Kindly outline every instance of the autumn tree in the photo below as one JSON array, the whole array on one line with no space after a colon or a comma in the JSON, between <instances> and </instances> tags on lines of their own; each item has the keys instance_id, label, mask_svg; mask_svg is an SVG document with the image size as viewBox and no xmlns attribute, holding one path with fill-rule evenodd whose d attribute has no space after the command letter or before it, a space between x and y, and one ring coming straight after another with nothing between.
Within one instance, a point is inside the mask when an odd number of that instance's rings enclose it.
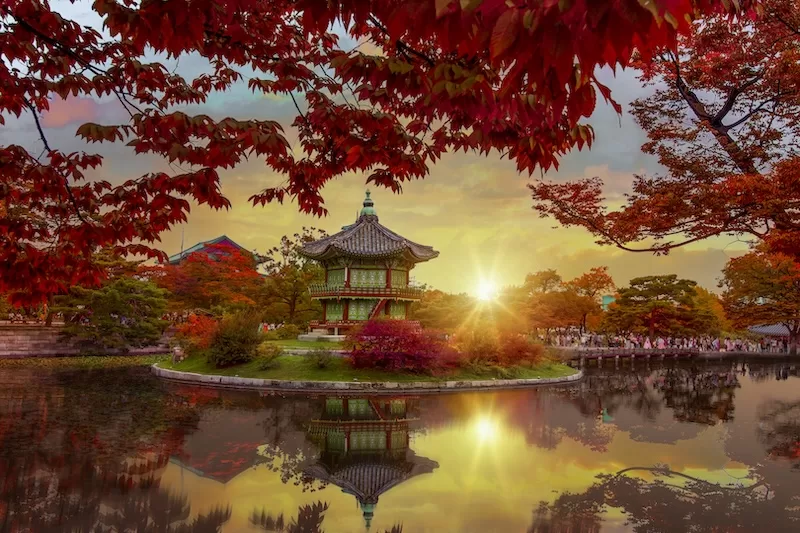
<instances>
[{"instance_id":1,"label":"autumn tree","mask_svg":"<svg viewBox=\"0 0 800 533\"><path fill-rule=\"evenodd\" d=\"M800 338L800 265L790 257L782 254L771 253L762 248L740 257L731 259L723 271L723 304L732 322L739 327L770 324L782 324L788 329L791 353L796 353L798 338Z\"/></svg>"},{"instance_id":2,"label":"autumn tree","mask_svg":"<svg viewBox=\"0 0 800 533\"><path fill-rule=\"evenodd\" d=\"M573 291L579 296L595 303L594 306L584 304L580 324L581 332L587 331L587 318L592 313L596 314L601 310L599 298L604 294L615 289L615 285L612 278L608 272L607 267L594 267L587 272L572 280L566 284L567 289Z\"/></svg>"},{"instance_id":3,"label":"autumn tree","mask_svg":"<svg viewBox=\"0 0 800 533\"><path fill-rule=\"evenodd\" d=\"M800 243L800 88L800 4L793 0L763 0L760 15L733 20L724 16L714 16L693 22L691 30L678 38L677 48L664 48L633 63L639 70L639 80L654 89L650 96L632 102L632 114L649 138L641 150L656 157L667 172L651 176L636 176L626 203L620 210L609 210L604 204L601 179L591 178L569 184L542 183L531 185L535 208L567 225L584 226L604 244L613 244L624 249L662 251L717 235L744 235L757 239L787 239L796 246Z\"/></svg>"},{"instance_id":4,"label":"autumn tree","mask_svg":"<svg viewBox=\"0 0 800 533\"><path fill-rule=\"evenodd\" d=\"M716 294L698 285L695 288L695 294L694 301L697 308L709 313L714 316L714 321L712 329L712 333L716 334L722 332L733 332L736 328L729 319L724 308L721 298Z\"/></svg>"},{"instance_id":5,"label":"autumn tree","mask_svg":"<svg viewBox=\"0 0 800 533\"><path fill-rule=\"evenodd\" d=\"M610 307L606 317L606 329L612 329L619 333L636 332L646 333L651 339L659 336L694 335L708 333L713 327L715 317L711 312L697 307L694 299L696 282L684 279L679 279L674 275L667 275L641 277L632 279L629 286L618 289L618 298Z\"/></svg>"},{"instance_id":6,"label":"autumn tree","mask_svg":"<svg viewBox=\"0 0 800 533\"><path fill-rule=\"evenodd\" d=\"M737 11L742 19L754 15L755 1L721 2L714 0L612 0L557 2L418 0L395 2L375 0L173 0L169 2L98 0L90 5L99 25L90 28L57 12L42 0L7 0L0 8L0 76L0 117L16 116L34 125L40 141L28 147L13 143L0 146L0 291L26 290L25 299L37 303L74 285L96 283L105 273L88 259L98 248L111 247L118 253L165 257L152 245L173 225L186 221L192 202L220 210L231 205L220 191L220 174L249 158L257 158L280 178L249 199L254 204L295 200L301 211L324 215L322 188L333 179L355 172L369 181L398 192L405 181L426 177L430 166L449 150L503 153L524 173L556 167L559 155L592 144L593 130L581 121L594 112L598 94L609 100L610 92L595 76L596 67L630 65L635 49L644 59L663 47L674 49L678 35L690 31L690 21ZM170 165L172 172L152 171L115 184L108 180L101 155L56 144L41 117L55 98L109 96L126 119L106 124L85 123L76 130L80 141L124 144L134 152ZM253 92L290 98L298 114L284 125L270 119L213 117L203 113L207 100L244 82ZM189 80L173 68L185 56L202 65ZM152 59L165 56L167 65Z\"/></svg>"},{"instance_id":7,"label":"autumn tree","mask_svg":"<svg viewBox=\"0 0 800 533\"><path fill-rule=\"evenodd\" d=\"M308 260L298 253L303 244L319 239L328 235L321 229L303 227L301 232L291 236L283 236L279 244L269 250L265 256L264 267L267 273L266 290L267 307L264 311L269 315L268 320L278 322L285 321L289 323L308 321L314 315L321 315L321 305L316 301L311 300L309 290L311 284L324 282L325 276L324 270L318 263ZM273 302L278 306L269 306Z\"/></svg>"},{"instance_id":8,"label":"autumn tree","mask_svg":"<svg viewBox=\"0 0 800 533\"><path fill-rule=\"evenodd\" d=\"M253 254L230 246L210 245L181 259L179 263L142 268L139 274L150 279L170 293L170 308L174 310L233 310L255 306L257 299L264 290L264 280L256 269L257 260Z\"/></svg>"}]
</instances>

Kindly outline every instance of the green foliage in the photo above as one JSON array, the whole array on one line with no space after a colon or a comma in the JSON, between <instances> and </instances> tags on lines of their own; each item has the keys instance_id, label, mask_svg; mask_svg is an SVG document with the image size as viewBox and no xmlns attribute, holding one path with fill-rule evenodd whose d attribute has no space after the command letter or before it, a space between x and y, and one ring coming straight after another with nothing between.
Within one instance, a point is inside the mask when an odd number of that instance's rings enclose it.
<instances>
[{"instance_id":1,"label":"green foliage","mask_svg":"<svg viewBox=\"0 0 800 533\"><path fill-rule=\"evenodd\" d=\"M679 278L675 275L641 277L632 279L629 286L618 290L619 297L610 307L604 321L603 328L606 332L619 333L636 332L646 334L652 338L659 335L663 336L700 335L713 332L718 321L711 309L696 306L696 282Z\"/></svg>"},{"instance_id":2,"label":"green foliage","mask_svg":"<svg viewBox=\"0 0 800 533\"><path fill-rule=\"evenodd\" d=\"M258 330L260 322L258 318L252 314L243 312L230 315L223 318L213 336L208 353L208 361L218 367L223 367L252 361L256 354L257 349L262 341L262 337Z\"/></svg>"},{"instance_id":3,"label":"green foliage","mask_svg":"<svg viewBox=\"0 0 800 533\"><path fill-rule=\"evenodd\" d=\"M88 353L111 349L126 350L132 347L140 347L156 344L168 324L160 318L166 313L167 303L164 290L158 288L152 283L127 277L120 277L110 281L96 289L89 289L76 286L71 288L68 294L57 297L53 311L63 313L65 320L64 334L72 339Z\"/></svg>"},{"instance_id":4,"label":"green foliage","mask_svg":"<svg viewBox=\"0 0 800 533\"><path fill-rule=\"evenodd\" d=\"M276 330L278 340L286 340L295 339L303 332L297 325L291 324L286 324Z\"/></svg>"},{"instance_id":5,"label":"green foliage","mask_svg":"<svg viewBox=\"0 0 800 533\"><path fill-rule=\"evenodd\" d=\"M324 282L325 271L320 265L303 257L299 252L302 245L326 236L325 232L312 227L303 227L302 232L282 237L279 245L269 250L265 256L264 267L267 271L265 300L262 310L266 322L306 323L310 320L321 318L322 310L320 302L310 300L309 285Z\"/></svg>"},{"instance_id":6,"label":"green foliage","mask_svg":"<svg viewBox=\"0 0 800 533\"><path fill-rule=\"evenodd\" d=\"M333 361L334 357L335 357L331 351L318 349L307 354L307 356L317 368L324 369L328 368Z\"/></svg>"},{"instance_id":7,"label":"green foliage","mask_svg":"<svg viewBox=\"0 0 800 533\"><path fill-rule=\"evenodd\" d=\"M472 314L476 303L473 298L465 294L453 294L445 293L439 290L427 290L421 300L411 305L409 315L410 319L419 321L423 328L451 332L455 331L463 322L464 316Z\"/></svg>"},{"instance_id":8,"label":"green foliage","mask_svg":"<svg viewBox=\"0 0 800 533\"><path fill-rule=\"evenodd\" d=\"M282 355L283 351L279 346L266 342L262 342L257 349L257 366L258 370L267 370L278 367L278 363L277 359Z\"/></svg>"}]
</instances>

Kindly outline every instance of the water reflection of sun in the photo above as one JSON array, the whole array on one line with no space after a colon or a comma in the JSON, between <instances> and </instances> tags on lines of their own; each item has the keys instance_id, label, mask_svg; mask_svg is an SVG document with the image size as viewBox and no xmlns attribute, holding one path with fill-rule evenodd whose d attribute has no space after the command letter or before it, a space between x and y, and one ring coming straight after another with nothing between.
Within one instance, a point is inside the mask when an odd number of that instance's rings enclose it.
<instances>
[{"instance_id":1,"label":"water reflection of sun","mask_svg":"<svg viewBox=\"0 0 800 533\"><path fill-rule=\"evenodd\" d=\"M499 424L496 420L487 416L479 416L476 420L473 426L473 430L479 442L492 442L497 440L499 433Z\"/></svg>"}]
</instances>

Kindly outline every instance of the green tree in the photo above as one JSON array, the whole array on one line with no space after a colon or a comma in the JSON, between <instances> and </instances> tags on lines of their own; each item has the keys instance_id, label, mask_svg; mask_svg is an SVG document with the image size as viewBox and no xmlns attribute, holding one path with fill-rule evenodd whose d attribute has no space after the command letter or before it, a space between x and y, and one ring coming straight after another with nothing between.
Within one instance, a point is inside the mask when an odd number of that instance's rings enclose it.
<instances>
[{"instance_id":1,"label":"green tree","mask_svg":"<svg viewBox=\"0 0 800 533\"><path fill-rule=\"evenodd\" d=\"M741 327L777 323L782 324L788 329L791 354L797 353L797 340L800 336L800 265L791 257L780 254L770 253L763 249L758 249L753 252L730 260L723 271L723 304L734 325Z\"/></svg>"},{"instance_id":2,"label":"green tree","mask_svg":"<svg viewBox=\"0 0 800 533\"><path fill-rule=\"evenodd\" d=\"M467 317L473 316L476 303L473 297L466 294L452 294L437 290L427 290L420 301L413 303L410 309L410 318L419 321L424 328L453 332L459 328Z\"/></svg>"},{"instance_id":3,"label":"green tree","mask_svg":"<svg viewBox=\"0 0 800 533\"><path fill-rule=\"evenodd\" d=\"M630 286L618 290L619 297L610 308L606 316L604 329L621 333L633 331L645 333L652 338L656 336L692 335L709 333L713 331L716 320L712 312L696 305L695 296L696 282L684 279L679 279L674 275L648 276L631 279Z\"/></svg>"},{"instance_id":4,"label":"green tree","mask_svg":"<svg viewBox=\"0 0 800 533\"><path fill-rule=\"evenodd\" d=\"M318 263L308 260L299 253L304 244L327 236L326 232L313 227L303 227L301 232L291 236L283 236L279 244L268 251L265 257L264 267L267 273L266 288L266 300L264 308L265 319L269 321L293 323L303 323L315 318L321 317L321 305L316 301L310 299L309 286L315 283L323 283L325 276L325 271Z\"/></svg>"},{"instance_id":5,"label":"green tree","mask_svg":"<svg viewBox=\"0 0 800 533\"><path fill-rule=\"evenodd\" d=\"M126 350L131 347L140 347L154 344L159 340L167 324L161 319L167 308L166 291L160 289L150 282L123 276L109 281L101 287L94 289L75 286L71 288L68 294L56 297L56 305L53 311L63 313L65 320L64 335L73 339L87 351L114 349Z\"/></svg>"}]
</instances>

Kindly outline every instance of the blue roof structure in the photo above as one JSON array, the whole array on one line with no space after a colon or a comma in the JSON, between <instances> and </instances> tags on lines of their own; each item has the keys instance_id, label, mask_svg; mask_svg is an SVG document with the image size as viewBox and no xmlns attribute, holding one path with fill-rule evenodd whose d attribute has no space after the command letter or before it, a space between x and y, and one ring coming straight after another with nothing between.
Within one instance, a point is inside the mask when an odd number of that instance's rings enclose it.
<instances>
[{"instance_id":1,"label":"blue roof structure","mask_svg":"<svg viewBox=\"0 0 800 533\"><path fill-rule=\"evenodd\" d=\"M780 337L789 337L789 329L785 325L781 324L767 324L769 325L752 326L747 329L751 332L758 334L767 336Z\"/></svg>"}]
</instances>

